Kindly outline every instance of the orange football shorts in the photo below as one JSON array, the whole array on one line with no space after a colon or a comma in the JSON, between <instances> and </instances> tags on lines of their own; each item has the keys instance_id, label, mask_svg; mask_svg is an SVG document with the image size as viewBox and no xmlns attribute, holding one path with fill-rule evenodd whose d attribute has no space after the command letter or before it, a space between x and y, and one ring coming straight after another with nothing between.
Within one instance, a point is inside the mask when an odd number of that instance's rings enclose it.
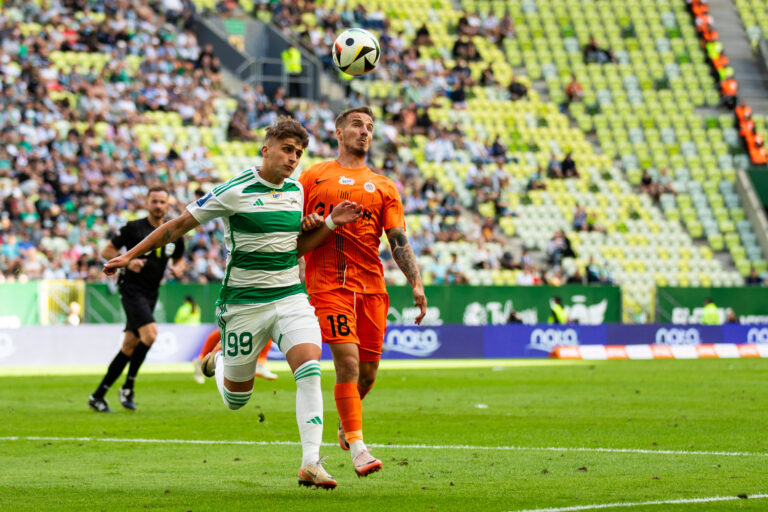
<instances>
[{"instance_id":1,"label":"orange football shorts","mask_svg":"<svg viewBox=\"0 0 768 512\"><path fill-rule=\"evenodd\" d=\"M310 303L314 307L321 329L323 341L330 344L337 343L356 343L359 347L360 361L380 361L386 326L386 321L389 304L389 299L387 293L364 294L341 289L331 291L315 293L310 298Z\"/></svg>"}]
</instances>

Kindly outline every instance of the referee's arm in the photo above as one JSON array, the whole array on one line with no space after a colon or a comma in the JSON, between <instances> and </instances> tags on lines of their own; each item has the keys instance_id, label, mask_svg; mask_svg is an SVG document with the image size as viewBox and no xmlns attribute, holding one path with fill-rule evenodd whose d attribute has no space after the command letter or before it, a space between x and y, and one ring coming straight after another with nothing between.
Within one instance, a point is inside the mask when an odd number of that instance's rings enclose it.
<instances>
[{"instance_id":1,"label":"referee's arm","mask_svg":"<svg viewBox=\"0 0 768 512\"><path fill-rule=\"evenodd\" d=\"M138 244L125 253L112 258L104 265L103 272L108 275L114 274L118 268L127 266L130 261L136 257L156 248L161 247L170 242L180 237L190 230L198 226L199 222L186 210L182 215L161 225L153 231Z\"/></svg>"}]
</instances>

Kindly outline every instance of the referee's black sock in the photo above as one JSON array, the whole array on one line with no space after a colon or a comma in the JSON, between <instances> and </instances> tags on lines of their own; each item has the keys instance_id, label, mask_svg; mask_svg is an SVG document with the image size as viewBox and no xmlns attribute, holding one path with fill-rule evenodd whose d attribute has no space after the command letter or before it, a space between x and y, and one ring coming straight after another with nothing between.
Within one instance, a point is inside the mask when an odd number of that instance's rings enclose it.
<instances>
[{"instance_id":1,"label":"referee's black sock","mask_svg":"<svg viewBox=\"0 0 768 512\"><path fill-rule=\"evenodd\" d=\"M103 398L106 393L115 381L122 373L127 363L130 361L131 357L122 352L122 350L120 350L110 364L108 368L107 372L96 391L92 394L96 398Z\"/></svg>"},{"instance_id":2,"label":"referee's black sock","mask_svg":"<svg viewBox=\"0 0 768 512\"><path fill-rule=\"evenodd\" d=\"M140 341L134 350L130 359L130 363L127 376L126 381L123 387L129 389L133 389L134 382L139 370L145 359L150 346L149 346L141 342Z\"/></svg>"}]
</instances>

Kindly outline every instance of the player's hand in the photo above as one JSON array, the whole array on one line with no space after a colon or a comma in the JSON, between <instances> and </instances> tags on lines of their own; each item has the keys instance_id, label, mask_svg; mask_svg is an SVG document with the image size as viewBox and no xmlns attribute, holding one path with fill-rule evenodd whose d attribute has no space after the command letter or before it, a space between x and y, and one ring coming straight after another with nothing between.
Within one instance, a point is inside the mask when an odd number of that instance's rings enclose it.
<instances>
[{"instance_id":1,"label":"player's hand","mask_svg":"<svg viewBox=\"0 0 768 512\"><path fill-rule=\"evenodd\" d=\"M320 214L313 212L303 218L301 223L301 227L302 231L310 231L315 229L321 226L324 222L324 218Z\"/></svg>"},{"instance_id":2,"label":"player's hand","mask_svg":"<svg viewBox=\"0 0 768 512\"><path fill-rule=\"evenodd\" d=\"M415 319L415 324L420 325L426 314L427 308L427 300L424 291L423 287L418 286L413 289L414 305L420 309L420 313Z\"/></svg>"},{"instance_id":3,"label":"player's hand","mask_svg":"<svg viewBox=\"0 0 768 512\"><path fill-rule=\"evenodd\" d=\"M351 201L345 200L335 206L331 214L331 220L337 225L341 225L353 222L359 218L362 214L363 207L359 204Z\"/></svg>"},{"instance_id":4,"label":"player's hand","mask_svg":"<svg viewBox=\"0 0 768 512\"><path fill-rule=\"evenodd\" d=\"M141 272L142 269L146 263L145 257L140 259L133 259L125 265L128 270L137 273Z\"/></svg>"},{"instance_id":5,"label":"player's hand","mask_svg":"<svg viewBox=\"0 0 768 512\"><path fill-rule=\"evenodd\" d=\"M120 268L128 266L132 260L128 259L124 255L120 255L110 260L104 265L103 270L104 274L109 275L113 275Z\"/></svg>"},{"instance_id":6,"label":"player's hand","mask_svg":"<svg viewBox=\"0 0 768 512\"><path fill-rule=\"evenodd\" d=\"M174 277L177 279L181 279L184 275L184 267L181 265L177 266L173 265L169 265L169 269Z\"/></svg>"}]
</instances>

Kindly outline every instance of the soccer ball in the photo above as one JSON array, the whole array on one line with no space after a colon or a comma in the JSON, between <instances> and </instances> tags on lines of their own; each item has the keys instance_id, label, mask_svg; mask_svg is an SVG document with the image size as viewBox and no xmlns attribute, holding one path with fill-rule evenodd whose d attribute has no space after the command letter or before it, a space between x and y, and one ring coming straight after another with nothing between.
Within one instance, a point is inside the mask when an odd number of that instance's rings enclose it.
<instances>
[{"instance_id":1,"label":"soccer ball","mask_svg":"<svg viewBox=\"0 0 768 512\"><path fill-rule=\"evenodd\" d=\"M375 68L379 61L381 51L378 41L374 35L365 30L357 28L352 28L341 33L337 38L333 46L332 52L333 60L336 65L342 72L355 76L359 76L369 72Z\"/></svg>"}]
</instances>

